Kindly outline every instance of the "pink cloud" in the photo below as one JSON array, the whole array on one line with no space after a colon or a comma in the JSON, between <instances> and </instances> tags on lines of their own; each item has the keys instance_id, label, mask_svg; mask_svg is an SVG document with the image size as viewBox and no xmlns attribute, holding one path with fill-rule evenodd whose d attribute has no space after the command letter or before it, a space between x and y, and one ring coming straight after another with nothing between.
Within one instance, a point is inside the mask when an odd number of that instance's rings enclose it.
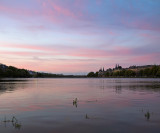
<instances>
[{"instance_id":1,"label":"pink cloud","mask_svg":"<svg viewBox=\"0 0 160 133\"><path fill-rule=\"evenodd\" d=\"M72 32L78 31L78 33L83 34L87 34L92 35L98 33L95 31L90 31L93 27L92 23L90 23L91 19L92 17L93 19L93 15L89 15L88 11L83 8L86 4L88 2L84 0L78 1L80 0L72 2L73 7L69 4L65 4L64 5L62 1L42 0L36 0L31 4L35 4L38 8L30 8L25 5L17 6L13 5L13 6L5 4L0 2L0 12L13 19L22 22L25 28L25 30L27 29L31 32L41 31L48 30L52 31L52 25L56 26L61 29L65 32L65 30ZM86 27L90 29L84 31L82 28L83 28ZM97 26L94 25L94 28L97 28ZM39 22L38 26L37 22ZM25 22L30 22L28 23Z\"/></svg>"},{"instance_id":2,"label":"pink cloud","mask_svg":"<svg viewBox=\"0 0 160 133\"><path fill-rule=\"evenodd\" d=\"M129 48L121 46L117 46L113 48L115 49L112 51L116 51L113 53L117 54L116 53L123 55L128 55L132 54L132 50Z\"/></svg>"},{"instance_id":3,"label":"pink cloud","mask_svg":"<svg viewBox=\"0 0 160 133\"><path fill-rule=\"evenodd\" d=\"M25 55L31 56L50 55L50 56L57 55L63 55L77 57L88 57L92 58L101 57L106 57L123 56L132 54L132 50L126 47L118 46L114 47L110 50L91 48L84 48L74 47L66 46L60 45L62 46L54 45L42 46L23 44L16 44L4 43L2 42L0 46L0 47L7 48L14 48L16 50L18 48L24 49L25 50L29 50L24 52L14 51L1 51L1 54L8 54L12 55L27 56ZM29 51L30 50L34 50L33 52Z\"/></svg>"},{"instance_id":4,"label":"pink cloud","mask_svg":"<svg viewBox=\"0 0 160 133\"><path fill-rule=\"evenodd\" d=\"M102 50L90 49L85 49L87 48L83 49L82 48L74 51L71 51L71 55L73 56L88 57L100 57L105 56L109 56L112 54L105 52L107 51Z\"/></svg>"},{"instance_id":5,"label":"pink cloud","mask_svg":"<svg viewBox=\"0 0 160 133\"><path fill-rule=\"evenodd\" d=\"M20 52L6 51L0 51L0 54L3 55L10 55L21 56L19 57L26 56L24 57L29 56L29 57L36 56L40 56L44 55L42 56L46 55L50 55L51 54L47 54L42 52Z\"/></svg>"},{"instance_id":6,"label":"pink cloud","mask_svg":"<svg viewBox=\"0 0 160 133\"><path fill-rule=\"evenodd\" d=\"M31 16L35 15L35 16L39 14L37 11L32 10L32 11L26 8L17 7L13 7L1 4L0 5L0 11L4 13L8 13L6 14L11 15L18 16L16 15L27 16Z\"/></svg>"},{"instance_id":7,"label":"pink cloud","mask_svg":"<svg viewBox=\"0 0 160 133\"><path fill-rule=\"evenodd\" d=\"M149 64L160 63L159 56L160 58L160 53L150 53L152 54L148 54L137 56L131 57L126 61L129 63L134 63L135 62L141 64L147 64L145 63Z\"/></svg>"},{"instance_id":8,"label":"pink cloud","mask_svg":"<svg viewBox=\"0 0 160 133\"><path fill-rule=\"evenodd\" d=\"M49 0L48 1L51 6L52 4L53 9L58 13L63 14L63 15L71 17L76 18L75 14L71 11L68 9L58 5L59 4L55 4L53 1Z\"/></svg>"},{"instance_id":9,"label":"pink cloud","mask_svg":"<svg viewBox=\"0 0 160 133\"><path fill-rule=\"evenodd\" d=\"M147 30L160 31L160 28L158 27L153 25L152 22L146 21L146 20L142 18L143 19L135 19L131 21L130 22L131 16L126 12L124 13L122 14L124 14L124 18L121 19L121 21L123 25L124 26L128 28L134 28L142 30Z\"/></svg>"},{"instance_id":10,"label":"pink cloud","mask_svg":"<svg viewBox=\"0 0 160 133\"><path fill-rule=\"evenodd\" d=\"M155 42L156 40L159 42L159 34L152 34L152 33L141 33L141 34L139 34L140 37L142 37L148 41L152 41L152 42ZM157 40L158 39L158 40Z\"/></svg>"},{"instance_id":11,"label":"pink cloud","mask_svg":"<svg viewBox=\"0 0 160 133\"><path fill-rule=\"evenodd\" d=\"M114 36L118 34L112 31L109 31L109 34Z\"/></svg>"},{"instance_id":12,"label":"pink cloud","mask_svg":"<svg viewBox=\"0 0 160 133\"><path fill-rule=\"evenodd\" d=\"M17 58L16 56L16 61L12 59L14 58L15 60L15 53L11 53L7 53L5 57L6 58L3 63L8 64L6 65L11 65L21 68L23 68L38 71L43 71L57 73L66 73L70 72L74 73L79 72L85 72L94 71L98 70L101 66L104 66L113 64L117 63L118 60L119 62L119 58L121 58L121 62L119 63L123 64L127 63L132 64L136 63L141 64L146 64L158 63L159 59L157 58L160 56L157 52L157 54L152 54L136 56L129 55L129 54L126 56L118 54L106 55L100 54L101 50L99 53L95 53L95 55L94 55L94 51L91 50L88 54L82 52L86 51L84 50L80 50L74 53L68 54L69 56L78 57L90 57L91 59L99 57L104 60L98 60L100 59L94 60L88 60L84 58L83 60L75 59L61 59L51 58L51 54L49 54L50 58L48 59L34 58L30 58L30 56L37 57L40 55L37 53L16 53L18 57L19 56L22 58ZM43 57L45 57L45 53L44 56L42 53ZM9 54L13 55L11 56L9 56ZM126 58L123 59L122 56ZM107 62L107 59L111 59L109 60ZM96 55L98 55L99 56L94 56ZM25 58L21 57L24 56ZM88 51L87 49L86 52ZM105 60L106 58L106 62Z\"/></svg>"},{"instance_id":13,"label":"pink cloud","mask_svg":"<svg viewBox=\"0 0 160 133\"><path fill-rule=\"evenodd\" d=\"M53 49L51 49L47 47L38 45L39 46L35 45L21 44L16 43L12 43L0 42L0 47L7 48L16 48L14 49L18 48L32 50L36 50L47 51L51 51L56 49L51 48Z\"/></svg>"},{"instance_id":14,"label":"pink cloud","mask_svg":"<svg viewBox=\"0 0 160 133\"><path fill-rule=\"evenodd\" d=\"M69 18L76 19L78 19L83 16L81 11L76 12L72 10L71 9L69 6L67 7L62 6L62 4L51 0L47 0L43 1L39 0L36 0L40 7L40 9L38 10L26 7L25 5L19 6L15 6L5 5L4 3L0 2L0 11L6 14L11 17L19 20L23 20L24 21L22 18L28 17L33 18L33 17L38 18L45 17L46 20L53 23L53 22L57 24L61 23L65 23L64 22L64 17L66 18L65 20L68 21L69 21ZM45 28L41 26L37 28L43 29Z\"/></svg>"},{"instance_id":15,"label":"pink cloud","mask_svg":"<svg viewBox=\"0 0 160 133\"><path fill-rule=\"evenodd\" d=\"M143 34L140 34L140 36L148 38L149 36L150 38L150 35L145 33L141 33Z\"/></svg>"},{"instance_id":16,"label":"pink cloud","mask_svg":"<svg viewBox=\"0 0 160 133\"><path fill-rule=\"evenodd\" d=\"M23 68L36 71L50 72L57 73L73 73L82 72L80 73L88 72L93 69L94 70L100 69L99 68L99 64L98 66L97 61L85 61L85 58L84 61L74 60L59 60L55 59L45 60L37 60L33 58L34 59L28 58L14 58L16 57L12 56L8 58L2 63L8 64L6 65L11 65L19 68ZM101 64L99 61L98 62ZM15 60L16 59L16 62Z\"/></svg>"},{"instance_id":17,"label":"pink cloud","mask_svg":"<svg viewBox=\"0 0 160 133\"><path fill-rule=\"evenodd\" d=\"M85 2L81 0L81 3L80 1L76 1L71 4L75 6L80 10L76 11L78 10L73 10L71 6L69 4L65 6L59 1L55 1L49 0L42 1L38 0L38 2L43 8L43 13L47 18L48 16L48 19L52 21L52 20L54 21L55 20L59 22L64 23L64 16L65 18L65 23L70 20L70 18L77 20L82 18L83 16L84 18L84 14L82 9L81 8L81 4L82 6Z\"/></svg>"}]
</instances>

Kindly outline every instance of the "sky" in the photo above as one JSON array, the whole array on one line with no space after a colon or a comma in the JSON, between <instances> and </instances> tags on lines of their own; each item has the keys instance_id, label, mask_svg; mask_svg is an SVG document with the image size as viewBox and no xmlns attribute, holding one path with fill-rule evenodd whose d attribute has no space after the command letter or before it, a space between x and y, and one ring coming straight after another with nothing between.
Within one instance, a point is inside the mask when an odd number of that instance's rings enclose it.
<instances>
[{"instance_id":1,"label":"sky","mask_svg":"<svg viewBox=\"0 0 160 133\"><path fill-rule=\"evenodd\" d=\"M0 0L0 63L30 70L55 73L72 74L85 74L91 71L98 71L102 66L106 69L115 66L115 64L119 64L123 67L128 67L132 65L160 64L160 0Z\"/></svg>"}]
</instances>

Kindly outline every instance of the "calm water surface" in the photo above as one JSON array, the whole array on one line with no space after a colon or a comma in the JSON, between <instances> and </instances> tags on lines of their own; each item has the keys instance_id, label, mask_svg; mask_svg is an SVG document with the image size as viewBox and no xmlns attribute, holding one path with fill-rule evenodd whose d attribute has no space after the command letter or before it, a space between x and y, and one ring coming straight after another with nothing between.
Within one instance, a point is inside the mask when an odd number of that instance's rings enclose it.
<instances>
[{"instance_id":1,"label":"calm water surface","mask_svg":"<svg viewBox=\"0 0 160 133\"><path fill-rule=\"evenodd\" d=\"M0 79L0 133L160 133L160 79L66 79L55 79ZM73 105L73 101L76 97L78 100L77 104ZM13 115L16 119L11 122Z\"/></svg>"}]
</instances>

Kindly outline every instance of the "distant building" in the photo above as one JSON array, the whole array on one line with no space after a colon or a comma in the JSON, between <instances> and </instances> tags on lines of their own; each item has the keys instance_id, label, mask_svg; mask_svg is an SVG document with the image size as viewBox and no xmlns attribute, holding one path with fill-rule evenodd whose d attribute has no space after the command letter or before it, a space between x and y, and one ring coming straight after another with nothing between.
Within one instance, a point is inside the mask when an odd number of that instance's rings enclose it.
<instances>
[{"instance_id":1,"label":"distant building","mask_svg":"<svg viewBox=\"0 0 160 133\"><path fill-rule=\"evenodd\" d=\"M100 68L98 72L98 77L103 77L103 76L105 72L104 67L102 68L104 69Z\"/></svg>"},{"instance_id":2,"label":"distant building","mask_svg":"<svg viewBox=\"0 0 160 133\"><path fill-rule=\"evenodd\" d=\"M118 64L117 65L116 63L115 68L111 69L111 68L104 70L104 67L100 69L99 68L98 75L100 77L104 77L108 76L113 72L115 72L125 70L131 70L135 72L137 72L144 69L149 68L151 68L155 66L155 65L148 65L138 66L134 65L127 68L121 68L123 67ZM160 65L156 65L158 66L160 66Z\"/></svg>"},{"instance_id":3,"label":"distant building","mask_svg":"<svg viewBox=\"0 0 160 133\"><path fill-rule=\"evenodd\" d=\"M122 69L122 65L121 67L118 63L117 65L116 63L115 70L119 70Z\"/></svg>"},{"instance_id":4,"label":"distant building","mask_svg":"<svg viewBox=\"0 0 160 133\"><path fill-rule=\"evenodd\" d=\"M106 77L104 76L108 73L112 73L113 71L122 70L122 65L121 67L118 63L117 65L116 63L115 68L112 69L110 68L106 70L104 70L104 67L99 69L98 74L99 77Z\"/></svg>"},{"instance_id":5,"label":"distant building","mask_svg":"<svg viewBox=\"0 0 160 133\"><path fill-rule=\"evenodd\" d=\"M112 72L113 70L110 68L105 71L109 72Z\"/></svg>"}]
</instances>

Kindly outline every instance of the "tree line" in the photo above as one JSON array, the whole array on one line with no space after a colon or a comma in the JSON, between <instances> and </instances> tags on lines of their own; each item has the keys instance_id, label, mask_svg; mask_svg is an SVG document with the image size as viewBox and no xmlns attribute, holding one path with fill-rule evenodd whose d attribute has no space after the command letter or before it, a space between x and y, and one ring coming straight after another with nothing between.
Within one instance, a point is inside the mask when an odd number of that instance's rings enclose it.
<instances>
[{"instance_id":1,"label":"tree line","mask_svg":"<svg viewBox=\"0 0 160 133\"><path fill-rule=\"evenodd\" d=\"M4 68L0 67L0 78L44 78L59 77L63 77L63 75L54 74L48 73L35 72L31 71L33 72L31 74L28 70L24 69L19 69L15 67L11 66L7 66Z\"/></svg>"},{"instance_id":2,"label":"tree line","mask_svg":"<svg viewBox=\"0 0 160 133\"><path fill-rule=\"evenodd\" d=\"M48 73L38 72L31 71L24 69L19 69L15 67L11 66L7 66L2 64L0 64L0 78L82 78L87 76L81 75L83 76L75 75L77 76L73 75L69 75L57 74Z\"/></svg>"},{"instance_id":3,"label":"tree line","mask_svg":"<svg viewBox=\"0 0 160 133\"><path fill-rule=\"evenodd\" d=\"M19 69L15 67L11 66L6 67L8 66L5 67L5 68L0 67L0 77L3 78L7 77L10 78L28 78L32 76L26 69Z\"/></svg>"},{"instance_id":4,"label":"tree line","mask_svg":"<svg viewBox=\"0 0 160 133\"><path fill-rule=\"evenodd\" d=\"M87 77L152 77L150 78L154 77L152 78L160 77L160 66L156 66L156 65L150 68L138 69L140 70L135 71L131 69L125 69L113 71L109 72L110 71L106 71L101 75L99 75L98 72L89 72L87 75Z\"/></svg>"}]
</instances>

